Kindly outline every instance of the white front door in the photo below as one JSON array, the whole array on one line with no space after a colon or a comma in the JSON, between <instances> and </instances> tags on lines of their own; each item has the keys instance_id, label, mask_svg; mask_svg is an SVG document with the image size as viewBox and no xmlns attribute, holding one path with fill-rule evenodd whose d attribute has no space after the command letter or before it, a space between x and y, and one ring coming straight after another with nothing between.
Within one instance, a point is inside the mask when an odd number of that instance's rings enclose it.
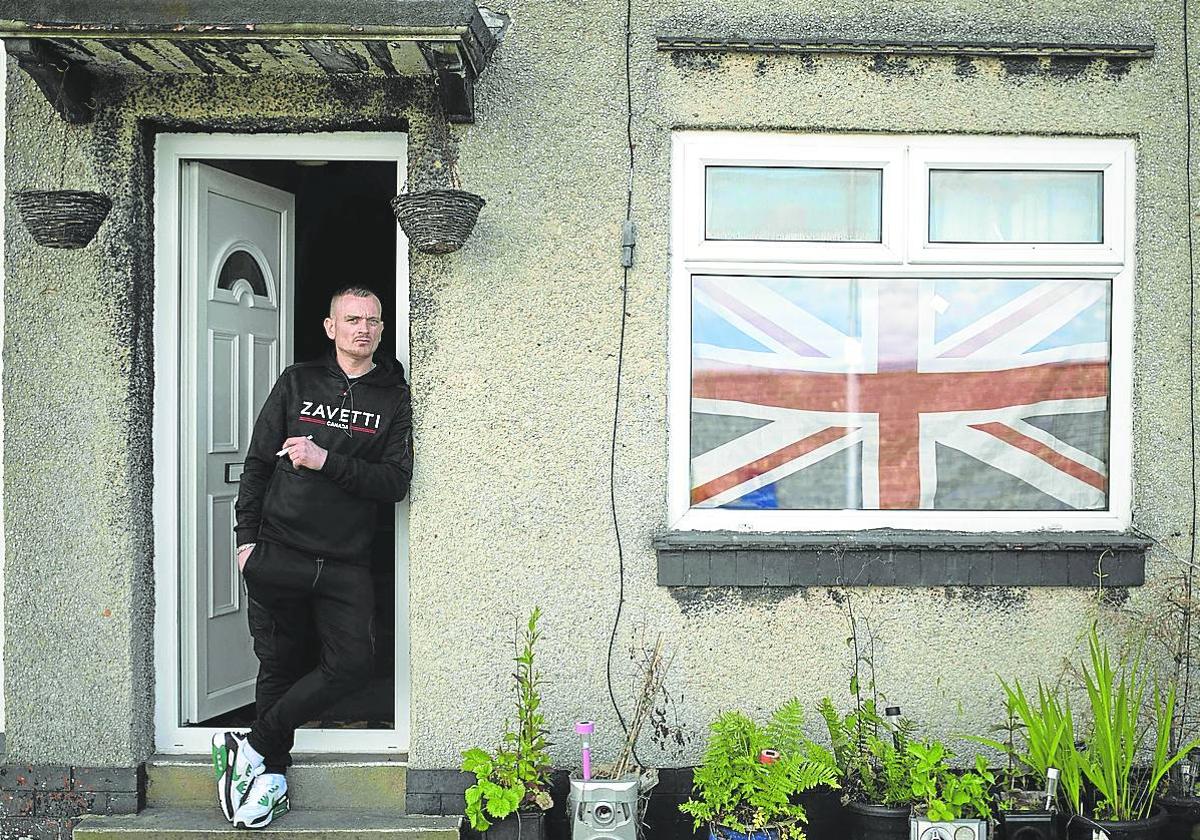
<instances>
[{"instance_id":1,"label":"white front door","mask_svg":"<svg viewBox=\"0 0 1200 840\"><path fill-rule=\"evenodd\" d=\"M181 574L182 592L182 722L197 723L253 702L258 665L247 626L247 600L235 559L234 504L254 422L275 380L292 355L288 323L293 285L295 195L192 161L183 162L181 201L181 264L184 296L190 298L192 319L185 317L181 392L182 446Z\"/></svg>"},{"instance_id":2,"label":"white front door","mask_svg":"<svg viewBox=\"0 0 1200 840\"><path fill-rule=\"evenodd\" d=\"M223 707L250 700L252 667L244 614L233 616L231 599L244 603L243 591L235 587L231 504L237 493L237 472L254 414L270 383L251 368L252 359L271 368L248 335L265 340L258 317L278 324L277 355L270 377L291 361L293 320L292 215L283 193L190 161L307 160L386 162L395 166L397 192L404 191L408 156L406 135L387 131L289 134L158 134L155 143L154 435L155 607L155 750L171 754L205 753L216 726L191 723ZM397 504L395 539L395 725L391 729L303 728L297 732L296 749L301 752L345 753L401 753L409 747L408 501ZM384 315L396 340L397 359L409 365L408 242L396 225L395 308ZM219 289L223 248L219 232L254 245L228 267L224 290L239 301L236 308ZM210 328L213 334L212 353L237 353L237 385L209 378ZM214 626L223 623L240 637L223 650ZM269 295L247 295L242 279L254 290L258 267ZM231 408L238 416L213 416L211 405L223 399ZM237 651L245 655L240 673L234 673ZM238 436L238 452L231 449L233 429ZM217 214L213 206L225 206L229 215ZM258 227L280 232L259 236ZM227 482L223 467L234 463Z\"/></svg>"}]
</instances>

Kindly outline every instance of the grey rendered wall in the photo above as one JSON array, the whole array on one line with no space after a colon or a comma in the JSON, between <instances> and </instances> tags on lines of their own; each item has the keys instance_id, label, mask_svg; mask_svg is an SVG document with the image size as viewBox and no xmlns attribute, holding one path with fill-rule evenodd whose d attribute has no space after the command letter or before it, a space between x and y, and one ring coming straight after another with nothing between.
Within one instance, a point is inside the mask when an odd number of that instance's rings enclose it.
<instances>
[{"instance_id":1,"label":"grey rendered wall","mask_svg":"<svg viewBox=\"0 0 1200 840\"><path fill-rule=\"evenodd\" d=\"M1191 522L1188 423L1188 306L1181 16L1176 4L1079 0L1014 4L969 0L711 3L634 1L632 7L633 209L640 236L629 284L621 409L616 447L616 494L625 569L625 603L613 656L615 692L627 713L631 705L629 643L641 632L663 632L676 652L670 682L686 743L640 751L652 763L679 764L698 758L708 720L722 708L765 709L795 694L814 704L823 693L844 700L848 675L845 613L827 588L793 591L713 590L681 595L656 586L651 537L666 526L666 344L671 131L686 128L1119 136L1137 138L1138 263L1134 400L1135 524L1163 542L1148 561L1152 583L1188 555ZM442 259L415 258L413 346L419 464L412 509L413 766L452 767L465 744L492 744L508 709L509 641L514 620L536 603L544 607L544 702L561 763L575 754L572 719L597 718L596 756L612 756L619 734L606 689L605 656L617 604L618 564L607 482L621 308L620 224L624 214L626 169L623 4L521 1L507 4L514 25L477 90L478 121L458 129L463 184L490 199L476 234L463 253ZM859 592L855 599L882 635L876 657L881 689L939 736L984 728L1001 714L995 673L1054 676L1098 608L1088 589L894 589ZM655 34L1009 41L1156 42L1155 58L1130 64L821 56L673 55L654 51ZM1129 594L1132 606L1154 598L1152 585Z\"/></svg>"},{"instance_id":2,"label":"grey rendered wall","mask_svg":"<svg viewBox=\"0 0 1200 840\"><path fill-rule=\"evenodd\" d=\"M663 632L676 649L671 684L686 737L683 747L642 750L645 760L676 764L697 758L708 719L721 707L765 708L789 696L841 695L846 677L844 614L828 590L673 594L656 586L651 537L665 526L666 344L670 132L675 128L1081 134L1137 137L1139 166L1135 413L1135 522L1166 546L1152 555L1151 574L1161 574L1189 550L1186 206L1183 185L1183 92L1179 11L1159 4L924 2L780 3L765 17L758 2L650 3L633 4L634 214L640 237L629 292L616 478L627 596L613 657L616 696L629 709L629 643L642 629ZM619 585L607 482L622 282L618 248L626 179L623 4L513 2L513 27L477 88L478 122L453 129L463 185L490 200L472 241L455 256L411 258L412 336L418 465L410 518L414 767L452 767L465 744L491 744L506 711L511 623L535 603L544 606L545 703L561 764L572 757L571 720L598 717L597 755L611 755L617 726L608 705L604 663ZM7 737L11 760L119 765L144 759L151 746L153 605L150 437L152 286L147 150L139 142L139 119L240 130L411 124L411 178L428 179L434 128L423 88L389 95L370 87L332 90L328 83L222 80L133 87L91 127L71 130L64 184L101 188L117 201L97 243L81 253L37 249L11 211L5 225L5 559ZM1090 592L1049 589L933 590L892 589L859 596L884 635L877 658L884 690L941 734L981 726L997 716L995 672L1052 674L1094 611ZM1094 41L1155 39L1157 57L1117 71L1097 64L1037 66L988 60L728 56L677 60L653 48L658 33L683 34ZM9 65L8 190L24 189L59 171L59 123L28 79Z\"/></svg>"},{"instance_id":3,"label":"grey rendered wall","mask_svg":"<svg viewBox=\"0 0 1200 840\"><path fill-rule=\"evenodd\" d=\"M414 172L433 173L428 156L442 130L430 131L431 93L423 82L384 88L377 84L290 79L172 80L108 90L94 126L65 128L27 76L8 62L8 191L61 186L100 190L113 198L115 204L96 241L80 252L37 248L11 208L4 233L6 269L3 397L7 422L4 442L5 558L7 747L9 761L106 766L137 764L152 752L154 574L152 500L153 287L151 158L153 129L251 131L409 128Z\"/></svg>"}]
</instances>

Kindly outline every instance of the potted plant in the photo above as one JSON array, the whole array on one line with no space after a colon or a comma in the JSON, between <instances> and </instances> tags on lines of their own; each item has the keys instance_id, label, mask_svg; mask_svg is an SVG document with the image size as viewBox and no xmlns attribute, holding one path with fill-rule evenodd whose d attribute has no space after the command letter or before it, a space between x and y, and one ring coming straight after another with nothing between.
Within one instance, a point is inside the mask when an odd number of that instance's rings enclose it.
<instances>
[{"instance_id":1,"label":"potted plant","mask_svg":"<svg viewBox=\"0 0 1200 840\"><path fill-rule=\"evenodd\" d=\"M1168 752L1173 754L1200 732L1200 700L1195 684L1197 655L1196 650L1200 626L1197 614L1200 603L1200 590L1196 585L1196 567L1190 554L1184 556L1173 550L1169 542L1155 540L1155 550L1166 563L1145 585L1142 598L1101 602L1104 621L1112 624L1127 638L1144 640L1148 660L1167 665L1167 675L1176 688L1177 701L1168 740ZM1186 758L1171 767L1154 801L1168 813L1168 824L1163 831L1163 840L1192 840L1200 835L1200 753L1191 750Z\"/></svg>"},{"instance_id":2,"label":"potted plant","mask_svg":"<svg viewBox=\"0 0 1200 840\"><path fill-rule=\"evenodd\" d=\"M877 688L875 662L880 639L868 616L857 612L853 595L849 589L834 590L837 602L844 608L848 632L846 643L851 656L849 688L854 707L844 716L827 696L821 700L819 710L826 726L839 774L844 818L837 836L848 836L854 840L908 840L913 800L910 769L914 759L906 748L916 727L914 723L902 717L899 707L886 705L886 700Z\"/></svg>"},{"instance_id":3,"label":"potted plant","mask_svg":"<svg viewBox=\"0 0 1200 840\"><path fill-rule=\"evenodd\" d=\"M1180 762L1168 774L1168 783L1158 800L1168 815L1168 824L1163 834L1164 840L1190 840L1199 834L1200 820L1200 749L1193 749L1188 752L1186 759Z\"/></svg>"},{"instance_id":4,"label":"potted plant","mask_svg":"<svg viewBox=\"0 0 1200 840\"><path fill-rule=\"evenodd\" d=\"M62 183L65 178L70 125L64 120L57 178L50 172L40 172L40 180L51 184L46 188L18 190L13 195L14 202L25 226L38 244L44 247L63 249L77 249L85 247L92 241L111 209L112 201L108 196L91 191L65 189L52 185Z\"/></svg>"},{"instance_id":5,"label":"potted plant","mask_svg":"<svg viewBox=\"0 0 1200 840\"><path fill-rule=\"evenodd\" d=\"M827 728L849 815L850 833L853 840L907 840L910 830L909 819L914 801L911 779L915 757L907 750L914 724L900 717L897 708L887 721L877 713L875 697L864 698L858 690L857 679L851 678L851 691L856 697L856 707L844 716L839 713L828 696L822 699L819 709Z\"/></svg>"},{"instance_id":6,"label":"potted plant","mask_svg":"<svg viewBox=\"0 0 1200 840\"><path fill-rule=\"evenodd\" d=\"M1081 746L1069 743L1070 759L1094 789L1095 801L1090 814L1084 814L1084 803L1076 790L1071 805L1076 818L1070 829L1070 837L1091 840L1093 827L1102 830L1113 840L1152 840L1166 822L1165 812L1155 806L1155 796L1168 771L1200 743L1194 740L1171 755L1169 747L1171 725L1175 712L1176 688L1169 680L1165 687L1153 677L1140 652L1122 654L1114 667L1107 646L1100 642L1094 623L1089 636L1089 664L1084 664L1082 670L1092 717L1091 730ZM1137 766L1143 755L1150 757L1148 767Z\"/></svg>"},{"instance_id":7,"label":"potted plant","mask_svg":"<svg viewBox=\"0 0 1200 840\"><path fill-rule=\"evenodd\" d=\"M36 242L43 247L66 249L83 248L92 241L111 208L111 200L106 196L95 192L75 190L25 190L14 193L14 200L22 220Z\"/></svg>"},{"instance_id":8,"label":"potted plant","mask_svg":"<svg viewBox=\"0 0 1200 840\"><path fill-rule=\"evenodd\" d=\"M1071 737L1073 732L1070 717L1062 714L1060 706L1053 702L1054 694L1039 680L1036 705L1032 703L1019 682L1010 685L1001 680L1005 695L1006 722L998 727L1006 736L1004 742L979 736L970 738L1005 753L1008 765L1002 772L1003 780L996 795L996 820L1002 836L1008 839L1019 837L1025 840L1055 840L1058 836L1058 784L1062 773L1057 766L1061 759L1064 740ZM1076 777L1070 782L1073 786L1079 784ZM1018 735L1022 741L1023 749L1018 746Z\"/></svg>"},{"instance_id":9,"label":"potted plant","mask_svg":"<svg viewBox=\"0 0 1200 840\"><path fill-rule=\"evenodd\" d=\"M576 721L574 730L581 738L581 772L570 774L567 810L579 833L581 824L598 828L615 837L627 837L632 830L639 838L643 834L651 793L659 781L658 769L641 766L636 754L636 746L647 723L656 729L666 716L656 705L668 697L664 684L673 658L665 654L662 635L658 634L652 649L643 634L640 646L631 646L630 656L640 674L639 688L634 698L634 707L626 722L626 738L615 762L593 764L590 740L596 729L593 721Z\"/></svg>"},{"instance_id":10,"label":"potted plant","mask_svg":"<svg viewBox=\"0 0 1200 840\"><path fill-rule=\"evenodd\" d=\"M803 713L799 701L794 698L775 711L764 726L739 711L725 711L710 726L711 734L702 765L694 771L692 797L679 808L693 817L695 827L709 826L710 840L798 840L805 837L800 825L806 821L804 807L794 801L797 794L820 785L837 786L837 768L829 751L807 739L803 733Z\"/></svg>"},{"instance_id":11,"label":"potted plant","mask_svg":"<svg viewBox=\"0 0 1200 840\"><path fill-rule=\"evenodd\" d=\"M1102 832L1111 840L1155 840L1166 821L1165 811L1155 807L1156 796L1167 775L1200 741L1193 741L1172 752L1168 746L1176 702L1175 684L1156 680L1140 651L1122 654L1115 664L1094 623L1089 634L1089 661L1082 664L1081 670L1091 715L1091 729L1076 743L1069 701L1039 686L1038 707L1019 712L1043 731L1055 732L1062 726L1062 740L1047 739L1046 743L1057 743L1055 762L1061 773L1061 798L1069 813L1068 832L1072 840L1093 840L1094 832Z\"/></svg>"},{"instance_id":12,"label":"potted plant","mask_svg":"<svg viewBox=\"0 0 1200 840\"><path fill-rule=\"evenodd\" d=\"M500 744L492 754L478 747L463 752L462 770L476 774L476 782L465 791L466 815L473 829L483 833L488 840L506 840L519 837L523 840L541 840L544 836L544 814L553 804L549 791L551 767L540 697L541 676L535 665L534 648L541 634L537 625L542 613L536 606L531 613L520 640L514 643L516 668L513 675L516 719L515 726L506 725Z\"/></svg>"},{"instance_id":13,"label":"potted plant","mask_svg":"<svg viewBox=\"0 0 1200 840\"><path fill-rule=\"evenodd\" d=\"M976 756L974 771L952 771L948 762L953 756L941 742L909 742L906 750L913 760L909 768L912 793L917 802L912 819L912 838L953 838L957 840L986 840L988 824L992 814L992 799L989 788L997 781L982 756Z\"/></svg>"},{"instance_id":14,"label":"potted plant","mask_svg":"<svg viewBox=\"0 0 1200 840\"><path fill-rule=\"evenodd\" d=\"M1199 597L1194 582L1195 568L1191 561L1178 556L1166 546L1159 544L1165 556L1176 564L1176 570L1156 577L1146 588L1153 590L1150 598L1121 604L1108 618L1115 621L1132 637L1144 637L1152 660L1170 663L1170 679L1176 687L1177 701L1169 738L1169 752L1174 753L1200 729L1200 720L1193 685L1196 634L1200 631L1200 621L1195 621ZM1200 751L1193 750L1168 772L1165 784L1155 800L1168 813L1168 824L1163 833L1164 840L1189 840L1200 835Z\"/></svg>"}]
</instances>

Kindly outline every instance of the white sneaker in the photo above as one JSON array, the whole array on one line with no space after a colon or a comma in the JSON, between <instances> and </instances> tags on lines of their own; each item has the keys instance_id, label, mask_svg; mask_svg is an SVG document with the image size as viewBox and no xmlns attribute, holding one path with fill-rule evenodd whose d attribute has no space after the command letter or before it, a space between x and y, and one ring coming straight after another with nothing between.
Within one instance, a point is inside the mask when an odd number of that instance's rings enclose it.
<instances>
[{"instance_id":1,"label":"white sneaker","mask_svg":"<svg viewBox=\"0 0 1200 840\"><path fill-rule=\"evenodd\" d=\"M255 829L265 827L278 817L286 813L290 808L290 803L288 798L286 777L281 774L266 773L258 776L254 779L245 802L236 812L232 822L236 828Z\"/></svg>"},{"instance_id":2,"label":"white sneaker","mask_svg":"<svg viewBox=\"0 0 1200 840\"><path fill-rule=\"evenodd\" d=\"M263 773L263 763L252 764L243 751L247 743L245 735L234 732L215 733L212 739L212 758L214 771L216 776L218 801L226 819L232 821L237 810L247 799L252 781Z\"/></svg>"}]
</instances>

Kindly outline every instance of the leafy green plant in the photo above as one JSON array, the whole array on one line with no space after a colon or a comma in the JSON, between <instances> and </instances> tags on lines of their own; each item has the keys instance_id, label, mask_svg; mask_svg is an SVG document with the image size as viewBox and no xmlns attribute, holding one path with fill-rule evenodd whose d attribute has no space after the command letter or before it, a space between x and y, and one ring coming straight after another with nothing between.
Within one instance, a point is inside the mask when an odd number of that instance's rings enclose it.
<instances>
[{"instance_id":1,"label":"leafy green plant","mask_svg":"<svg viewBox=\"0 0 1200 840\"><path fill-rule=\"evenodd\" d=\"M552 805L549 789L550 761L540 697L541 675L535 665L534 647L542 635L536 626L542 612L536 606L532 611L520 641L516 643L514 681L516 729L506 723L500 745L494 754L477 747L463 752L462 770L476 774L476 783L466 790L466 815L475 831L486 831L494 820L502 819L519 810L549 809Z\"/></svg>"},{"instance_id":2,"label":"leafy green plant","mask_svg":"<svg viewBox=\"0 0 1200 840\"><path fill-rule=\"evenodd\" d=\"M1037 809L1039 803L1027 807L1020 807L1022 795L1027 792L1018 789L1018 785L1023 784L1028 772L1020 757L1020 752L1017 747L1017 738L1024 735L1025 727L1017 713L1015 704L1007 698L1003 705L1005 716L1004 722L990 726L988 731L1003 734L1003 740L983 736L965 735L967 739L989 746L1001 752L1005 758L1005 764L997 773L999 780L996 786L996 806L1002 811Z\"/></svg>"},{"instance_id":3,"label":"leafy green plant","mask_svg":"<svg viewBox=\"0 0 1200 840\"><path fill-rule=\"evenodd\" d=\"M723 712L710 726L711 733L703 764L695 770L692 797L679 808L694 818L694 826L722 826L746 833L765 828L778 828L780 840L798 840L804 836L800 826L806 819L803 807L793 802L794 794L822 785L838 787L838 774L833 754L804 737L802 708L798 700L792 699L773 713L765 725L761 725L739 711ZM779 758L767 764L759 759L764 749L777 750Z\"/></svg>"},{"instance_id":4,"label":"leafy green plant","mask_svg":"<svg viewBox=\"0 0 1200 840\"><path fill-rule=\"evenodd\" d=\"M878 715L875 698L863 698L852 679L851 692L857 699L856 707L845 715L840 714L828 697L823 698L818 708L828 732L842 787L850 799L891 806L903 806L913 802L910 777L913 758L907 749L915 725L901 718L895 726Z\"/></svg>"},{"instance_id":5,"label":"leafy green plant","mask_svg":"<svg viewBox=\"0 0 1200 840\"><path fill-rule=\"evenodd\" d=\"M976 756L974 771L958 772L952 771L947 761L953 756L941 742L910 742L905 750L913 759L910 769L912 797L917 801L917 808L933 821L950 821L965 818L989 819L991 815L992 796L989 791L996 781L982 756Z\"/></svg>"}]
</instances>

